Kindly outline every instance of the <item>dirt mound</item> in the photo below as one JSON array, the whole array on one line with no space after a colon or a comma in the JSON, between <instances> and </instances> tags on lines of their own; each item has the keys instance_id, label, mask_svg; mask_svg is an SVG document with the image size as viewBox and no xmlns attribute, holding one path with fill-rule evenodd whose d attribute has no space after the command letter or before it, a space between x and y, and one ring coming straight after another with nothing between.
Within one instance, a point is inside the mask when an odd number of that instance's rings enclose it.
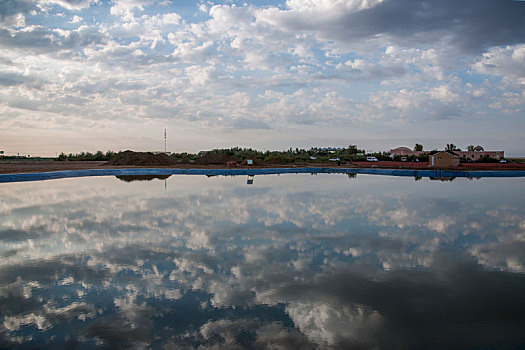
<instances>
[{"instance_id":1,"label":"dirt mound","mask_svg":"<svg viewBox=\"0 0 525 350\"><path fill-rule=\"evenodd\" d=\"M174 165L178 163L166 154L154 154L150 152L134 152L129 150L119 153L104 165L123 165L130 166L128 165L139 166L165 166Z\"/></svg>"},{"instance_id":2,"label":"dirt mound","mask_svg":"<svg viewBox=\"0 0 525 350\"><path fill-rule=\"evenodd\" d=\"M286 161L280 156L272 156L265 160L269 164L286 164Z\"/></svg>"},{"instance_id":3,"label":"dirt mound","mask_svg":"<svg viewBox=\"0 0 525 350\"><path fill-rule=\"evenodd\" d=\"M182 164L186 165L187 164L191 164L195 162L193 161L188 157L184 157L178 160L177 161L178 164Z\"/></svg>"},{"instance_id":4,"label":"dirt mound","mask_svg":"<svg viewBox=\"0 0 525 350\"><path fill-rule=\"evenodd\" d=\"M252 166L262 166L266 165L266 163L259 159L255 158L250 158L252 161ZM245 166L249 166L248 161L248 159L246 159L241 162L241 165Z\"/></svg>"},{"instance_id":5,"label":"dirt mound","mask_svg":"<svg viewBox=\"0 0 525 350\"><path fill-rule=\"evenodd\" d=\"M195 161L195 164L206 165L222 165L228 162L232 161L236 161L235 157L222 153L211 151L204 154L200 158Z\"/></svg>"}]
</instances>

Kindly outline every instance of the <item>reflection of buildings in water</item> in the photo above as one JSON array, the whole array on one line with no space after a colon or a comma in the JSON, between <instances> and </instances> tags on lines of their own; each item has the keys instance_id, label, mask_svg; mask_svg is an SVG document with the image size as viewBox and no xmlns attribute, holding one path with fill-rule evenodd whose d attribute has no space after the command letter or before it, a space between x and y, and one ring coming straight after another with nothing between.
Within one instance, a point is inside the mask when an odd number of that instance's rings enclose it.
<instances>
[{"instance_id":1,"label":"reflection of buildings in water","mask_svg":"<svg viewBox=\"0 0 525 350\"><path fill-rule=\"evenodd\" d=\"M445 182L449 181L447 182L452 182L455 178L456 177L431 177L428 179L432 180Z\"/></svg>"},{"instance_id":2,"label":"reflection of buildings in water","mask_svg":"<svg viewBox=\"0 0 525 350\"><path fill-rule=\"evenodd\" d=\"M252 185L254 180L254 175L248 175L247 182L248 185Z\"/></svg>"},{"instance_id":3,"label":"reflection of buildings in water","mask_svg":"<svg viewBox=\"0 0 525 350\"><path fill-rule=\"evenodd\" d=\"M348 178L352 179L356 179L357 177L357 173L347 173Z\"/></svg>"}]
</instances>

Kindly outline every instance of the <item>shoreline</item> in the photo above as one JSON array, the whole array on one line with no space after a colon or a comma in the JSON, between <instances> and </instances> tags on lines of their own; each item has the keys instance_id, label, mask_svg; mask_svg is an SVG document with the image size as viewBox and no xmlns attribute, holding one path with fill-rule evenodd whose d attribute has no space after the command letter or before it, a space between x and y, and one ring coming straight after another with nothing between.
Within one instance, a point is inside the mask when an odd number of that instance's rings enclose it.
<instances>
[{"instance_id":1,"label":"shoreline","mask_svg":"<svg viewBox=\"0 0 525 350\"><path fill-rule=\"evenodd\" d=\"M500 171L488 170L466 171L461 170L417 169L396 169L374 168L322 167L254 168L240 168L228 169L195 168L187 169L159 167L155 168L123 168L70 170L43 172L0 174L0 183L26 182L56 179L82 177L107 176L120 176L175 175L235 176L246 176L286 174L355 174L378 175L409 177L421 178L425 177L444 180L460 177L471 178L494 177L525 177L525 170L510 170Z\"/></svg>"},{"instance_id":2,"label":"shoreline","mask_svg":"<svg viewBox=\"0 0 525 350\"><path fill-rule=\"evenodd\" d=\"M229 168L224 165L201 165L193 163L161 166L106 165L106 161L34 161L30 160L14 161L4 161L0 160L0 174L21 174L51 172L77 170L97 170L120 169L218 169L226 170L245 169L271 169L294 168L300 169L305 168L361 169L366 168L398 170L422 170L467 171L525 171L525 163L463 163L459 166L454 168L430 168L427 163L384 161L374 162L358 161L338 166L332 163L308 163L286 164L275 164L259 166L242 166Z\"/></svg>"}]
</instances>

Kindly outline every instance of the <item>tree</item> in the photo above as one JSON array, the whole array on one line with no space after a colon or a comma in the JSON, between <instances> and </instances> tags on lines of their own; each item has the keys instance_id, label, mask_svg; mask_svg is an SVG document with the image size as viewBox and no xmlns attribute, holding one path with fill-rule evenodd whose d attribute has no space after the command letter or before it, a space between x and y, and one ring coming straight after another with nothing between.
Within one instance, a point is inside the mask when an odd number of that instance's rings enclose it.
<instances>
[{"instance_id":1,"label":"tree","mask_svg":"<svg viewBox=\"0 0 525 350\"><path fill-rule=\"evenodd\" d=\"M358 150L356 145L349 145L348 148L348 153L350 154L354 154L358 153Z\"/></svg>"},{"instance_id":2,"label":"tree","mask_svg":"<svg viewBox=\"0 0 525 350\"><path fill-rule=\"evenodd\" d=\"M449 144L447 144L445 150L448 151L460 151L460 149L455 145L451 143Z\"/></svg>"},{"instance_id":3,"label":"tree","mask_svg":"<svg viewBox=\"0 0 525 350\"><path fill-rule=\"evenodd\" d=\"M475 146L473 145L468 145L467 148L468 151L474 151Z\"/></svg>"},{"instance_id":4,"label":"tree","mask_svg":"<svg viewBox=\"0 0 525 350\"><path fill-rule=\"evenodd\" d=\"M64 161L68 159L68 156L63 152L61 152L59 156L58 155L57 160L62 161Z\"/></svg>"},{"instance_id":5,"label":"tree","mask_svg":"<svg viewBox=\"0 0 525 350\"><path fill-rule=\"evenodd\" d=\"M414 151L423 151L423 145L416 143L414 147Z\"/></svg>"}]
</instances>

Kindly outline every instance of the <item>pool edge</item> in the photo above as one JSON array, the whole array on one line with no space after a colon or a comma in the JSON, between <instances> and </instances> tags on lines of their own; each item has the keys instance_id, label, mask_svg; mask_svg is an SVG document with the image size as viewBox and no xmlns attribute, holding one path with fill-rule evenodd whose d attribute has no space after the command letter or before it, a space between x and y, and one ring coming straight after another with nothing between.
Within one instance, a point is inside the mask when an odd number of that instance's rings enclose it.
<instances>
[{"instance_id":1,"label":"pool edge","mask_svg":"<svg viewBox=\"0 0 525 350\"><path fill-rule=\"evenodd\" d=\"M245 168L241 169L186 169L164 168L139 168L117 169L97 169L71 170L47 172L6 174L0 174L0 183L19 182L38 181L67 178L82 177L129 175L197 175L220 176L264 175L285 174L320 173L349 174L347 173L360 174L396 176L425 177L442 178L462 177L471 178L494 177L525 177L525 171L518 170L498 171L481 170L475 171L433 170L390 169L368 168L330 168L317 167L313 168L257 168L249 169Z\"/></svg>"}]
</instances>

